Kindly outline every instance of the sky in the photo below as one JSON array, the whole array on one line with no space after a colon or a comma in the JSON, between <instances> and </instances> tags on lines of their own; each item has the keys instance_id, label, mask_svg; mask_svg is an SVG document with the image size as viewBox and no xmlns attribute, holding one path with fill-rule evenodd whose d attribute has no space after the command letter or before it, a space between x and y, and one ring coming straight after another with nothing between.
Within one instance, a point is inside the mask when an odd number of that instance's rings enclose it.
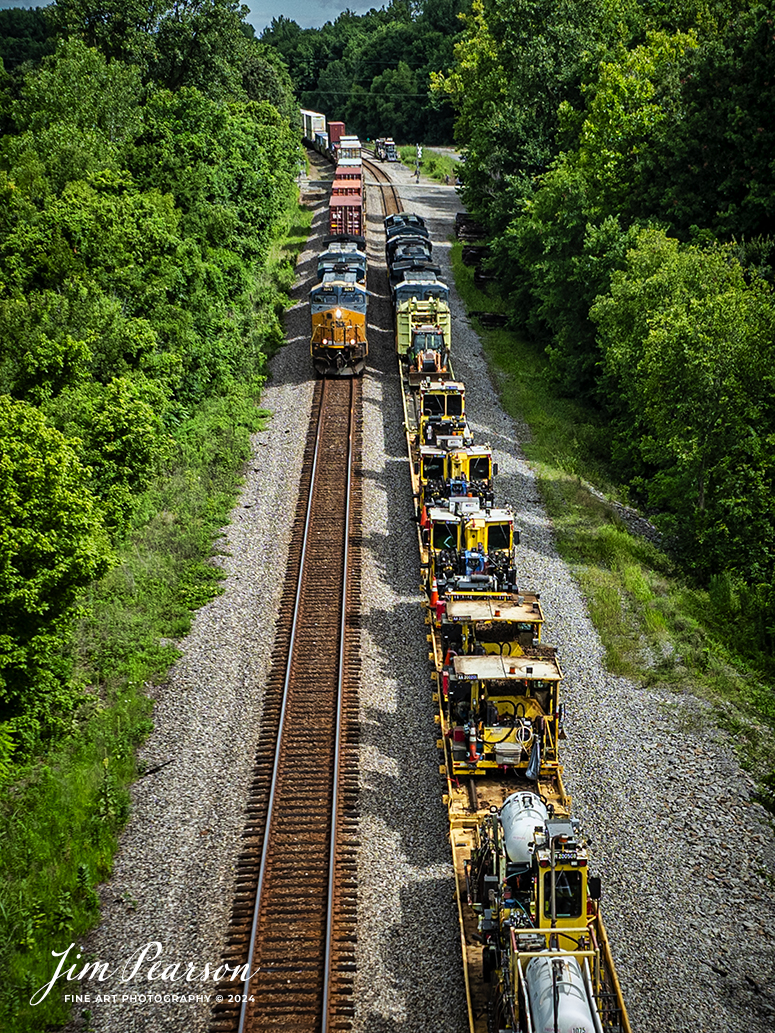
<instances>
[{"instance_id":1,"label":"sky","mask_svg":"<svg viewBox=\"0 0 775 1033\"><path fill-rule=\"evenodd\" d=\"M380 8L386 0L371 0L371 2L359 2L343 0L273 0L241 0L251 11L246 20L254 26L257 35L270 24L272 19L282 14L295 21L302 27L320 27L327 21L333 21L340 12L347 8L357 14L362 14L374 7ZM0 9L18 7L23 8L48 6L49 0L0 0Z\"/></svg>"}]
</instances>

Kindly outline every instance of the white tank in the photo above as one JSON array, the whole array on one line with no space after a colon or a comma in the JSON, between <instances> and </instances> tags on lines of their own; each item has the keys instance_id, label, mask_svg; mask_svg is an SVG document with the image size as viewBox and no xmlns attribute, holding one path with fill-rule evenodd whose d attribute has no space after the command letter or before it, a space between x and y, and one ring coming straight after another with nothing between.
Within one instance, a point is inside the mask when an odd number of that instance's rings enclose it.
<instances>
[{"instance_id":1,"label":"white tank","mask_svg":"<svg viewBox=\"0 0 775 1033\"><path fill-rule=\"evenodd\" d=\"M600 1028L593 1015L594 1004L590 1002L580 965L574 956L559 954L542 955L532 959L525 968L525 976L532 1020L535 1033L581 1033L594 1033ZM555 986L557 993L557 1022L556 1027L554 1006Z\"/></svg>"},{"instance_id":2,"label":"white tank","mask_svg":"<svg viewBox=\"0 0 775 1033\"><path fill-rule=\"evenodd\" d=\"M512 793L501 806L500 816L508 858L512 863L529 865L532 860L532 855L528 849L528 844L534 841L536 827L544 827L549 816L546 807L537 795L527 792Z\"/></svg>"}]
</instances>

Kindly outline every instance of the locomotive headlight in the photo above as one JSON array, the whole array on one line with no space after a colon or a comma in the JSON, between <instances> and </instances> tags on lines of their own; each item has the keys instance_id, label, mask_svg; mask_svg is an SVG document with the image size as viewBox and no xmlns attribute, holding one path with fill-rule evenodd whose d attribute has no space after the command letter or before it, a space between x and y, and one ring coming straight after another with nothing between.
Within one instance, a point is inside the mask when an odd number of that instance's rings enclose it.
<instances>
[{"instance_id":1,"label":"locomotive headlight","mask_svg":"<svg viewBox=\"0 0 775 1033\"><path fill-rule=\"evenodd\" d=\"M355 338L354 337L350 339L350 345L354 346L356 342Z\"/></svg>"},{"instance_id":2,"label":"locomotive headlight","mask_svg":"<svg viewBox=\"0 0 775 1033\"><path fill-rule=\"evenodd\" d=\"M341 319L342 315L342 311L341 309L337 309L335 313L335 318L337 319Z\"/></svg>"},{"instance_id":3,"label":"locomotive headlight","mask_svg":"<svg viewBox=\"0 0 775 1033\"><path fill-rule=\"evenodd\" d=\"M329 343L328 340L329 339L323 338L322 343L323 345L327 345Z\"/></svg>"}]
</instances>

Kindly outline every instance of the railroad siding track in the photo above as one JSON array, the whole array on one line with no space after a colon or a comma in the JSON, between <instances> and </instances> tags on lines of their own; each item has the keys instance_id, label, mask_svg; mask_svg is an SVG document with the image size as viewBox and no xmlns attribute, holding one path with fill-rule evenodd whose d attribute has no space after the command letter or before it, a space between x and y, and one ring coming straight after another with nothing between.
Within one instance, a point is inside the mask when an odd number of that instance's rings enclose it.
<instances>
[{"instance_id":1,"label":"railroad siding track","mask_svg":"<svg viewBox=\"0 0 775 1033\"><path fill-rule=\"evenodd\" d=\"M267 1031L284 1027L309 1031L349 1030L354 1009L352 993L356 931L357 770L358 675L359 671L361 380L320 381L316 387L273 660L262 722L262 743L257 752L243 848L235 878L236 890L224 962L242 970L252 952L251 981L225 980L217 990L223 999L215 1008L210 1033L238 1030ZM349 504L345 461L352 434L352 472ZM336 830L328 818L332 799L335 803ZM346 607L342 597L346 577Z\"/></svg>"},{"instance_id":2,"label":"railroad siding track","mask_svg":"<svg viewBox=\"0 0 775 1033\"><path fill-rule=\"evenodd\" d=\"M380 190L385 216L398 213L403 210L399 194L387 173L372 161L362 159L364 167L369 171L376 181L376 185Z\"/></svg>"}]
</instances>

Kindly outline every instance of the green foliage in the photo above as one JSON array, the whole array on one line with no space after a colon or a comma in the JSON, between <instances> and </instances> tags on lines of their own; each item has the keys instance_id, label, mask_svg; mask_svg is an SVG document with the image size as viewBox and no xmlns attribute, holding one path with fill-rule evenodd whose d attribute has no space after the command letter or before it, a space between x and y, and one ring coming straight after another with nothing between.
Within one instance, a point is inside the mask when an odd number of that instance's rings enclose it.
<instances>
[{"instance_id":1,"label":"green foliage","mask_svg":"<svg viewBox=\"0 0 775 1033\"><path fill-rule=\"evenodd\" d=\"M461 33L459 14L467 9L471 0L427 0L418 4L394 0L384 9L374 9L360 17L347 10L320 29L303 29L284 16L276 17L262 35L262 41L275 49L286 63L303 106L325 112L329 118L344 120L348 129L370 139L390 134L399 140L446 144L452 137L452 110L443 96L430 96L431 75L447 69L452 59L454 43Z\"/></svg>"},{"instance_id":2,"label":"green foliage","mask_svg":"<svg viewBox=\"0 0 775 1033\"><path fill-rule=\"evenodd\" d=\"M6 133L0 140L0 379L10 412L36 412L37 424L17 422L7 432L21 435L17 446L62 449L61 477L80 478L84 549L98 529L107 550L106 528L116 544L127 533L150 482L171 454L171 430L185 423L205 400L260 390L267 347L278 339L277 289L262 278L274 231L293 203L297 141L290 124L288 80L275 57L244 31L238 6L225 0L179 4L94 6L81 0L62 0L51 13L66 35L38 65L22 67L4 95ZM60 607L51 599L39 610L39 628L6 627L4 668L16 686L26 670L35 684L24 709L11 688L17 732L28 750L43 727L51 728L70 707L68 613L85 584L105 568L95 543L93 569L71 577L72 593ZM67 568L69 544L53 536L37 576L57 584L57 563ZM172 91L153 84L152 77L180 80L183 65L187 81L206 84L206 94L192 85ZM272 94L284 105L285 117L265 98ZM10 511L11 538L21 534Z\"/></svg>"},{"instance_id":3,"label":"green foliage","mask_svg":"<svg viewBox=\"0 0 775 1033\"><path fill-rule=\"evenodd\" d=\"M420 162L421 173L426 176L439 182L454 183L460 170L460 163L449 155L440 153L424 146L423 156ZM401 161L412 169L416 168L416 146L401 146L399 150Z\"/></svg>"},{"instance_id":4,"label":"green foliage","mask_svg":"<svg viewBox=\"0 0 775 1033\"><path fill-rule=\"evenodd\" d=\"M63 660L59 637L83 588L108 569L111 554L101 514L90 488L89 471L80 464L76 450L60 433L48 426L39 411L27 404L2 396L0 400L0 598L3 633L0 637L0 714L4 720L43 709L52 680L61 675Z\"/></svg>"},{"instance_id":5,"label":"green foliage","mask_svg":"<svg viewBox=\"0 0 775 1033\"><path fill-rule=\"evenodd\" d=\"M74 128L92 130L107 145L114 145L133 136L139 128L140 78L137 69L117 61L109 62L96 49L90 49L79 39L59 42L53 55L44 58L39 67L32 69L24 76L19 98L13 105L13 116L20 132L28 130L37 136L43 131L64 125Z\"/></svg>"},{"instance_id":6,"label":"green foliage","mask_svg":"<svg viewBox=\"0 0 775 1033\"><path fill-rule=\"evenodd\" d=\"M51 45L51 30L50 21L45 10L38 7L33 9L22 9L16 8L0 10L0 59L5 70L11 71L27 61L36 62L49 52Z\"/></svg>"},{"instance_id":7,"label":"green foliage","mask_svg":"<svg viewBox=\"0 0 775 1033\"><path fill-rule=\"evenodd\" d=\"M775 307L771 289L758 279L748 283L740 266L725 249L710 251L684 247L657 231L644 231L628 257L626 270L614 276L610 294L599 298L591 313L600 326L605 365L611 377L609 388L622 412L617 429L622 451L631 455L634 481L653 506L662 512L662 522L695 567L706 576L716 571L734 571L754 583L771 578L775 565L775 535L771 502L775 488L773 382Z\"/></svg>"}]
</instances>

